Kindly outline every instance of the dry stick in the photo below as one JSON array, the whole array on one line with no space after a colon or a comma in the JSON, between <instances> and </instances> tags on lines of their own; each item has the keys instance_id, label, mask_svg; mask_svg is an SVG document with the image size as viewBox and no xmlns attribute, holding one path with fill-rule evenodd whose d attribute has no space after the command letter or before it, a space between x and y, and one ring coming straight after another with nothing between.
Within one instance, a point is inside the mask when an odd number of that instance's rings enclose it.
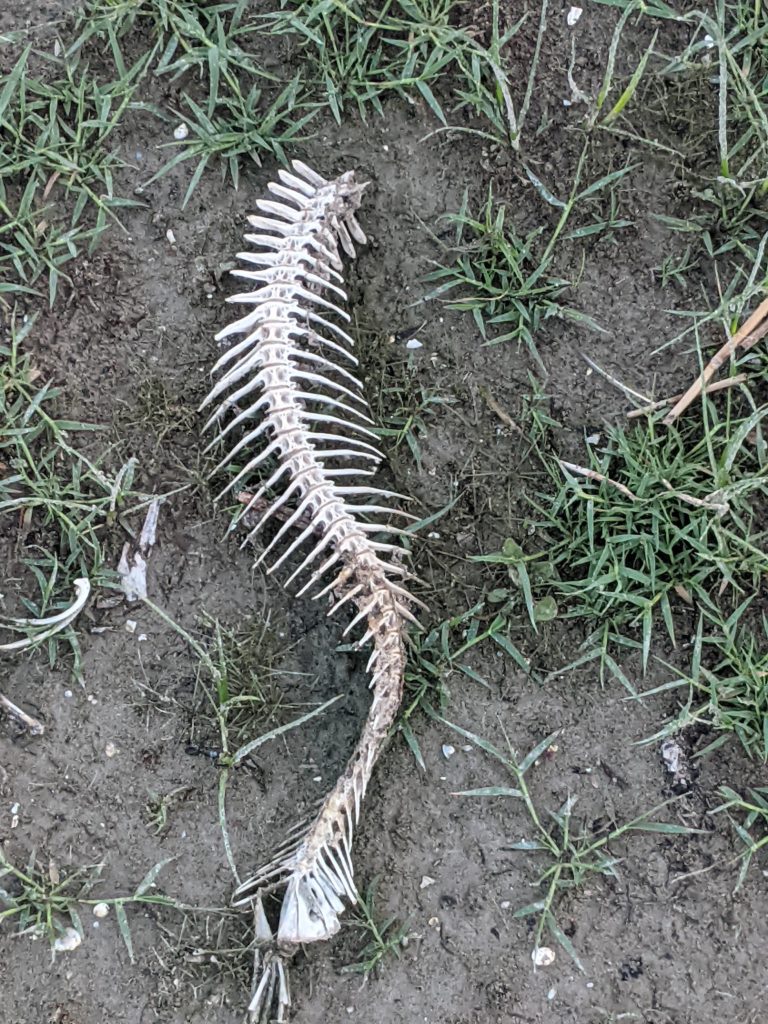
<instances>
[{"instance_id":1,"label":"dry stick","mask_svg":"<svg viewBox=\"0 0 768 1024\"><path fill-rule=\"evenodd\" d=\"M768 299L765 299L732 338L728 339L703 370L698 380L694 382L663 420L664 425L670 426L679 416L701 393L703 388L711 379L727 359L739 348L744 352L751 348L768 333Z\"/></svg>"},{"instance_id":2,"label":"dry stick","mask_svg":"<svg viewBox=\"0 0 768 1024\"><path fill-rule=\"evenodd\" d=\"M609 484L634 501L639 499L628 487L596 471L562 460L557 459L558 463L564 468L572 472L598 482L604 482Z\"/></svg>"},{"instance_id":3,"label":"dry stick","mask_svg":"<svg viewBox=\"0 0 768 1024\"><path fill-rule=\"evenodd\" d=\"M0 693L0 706L5 710L7 714L18 722L24 727L33 735L42 735L44 732L44 726L40 721L29 715L6 697Z\"/></svg>"},{"instance_id":4,"label":"dry stick","mask_svg":"<svg viewBox=\"0 0 768 1024\"><path fill-rule=\"evenodd\" d=\"M641 408L632 410L627 413L627 418L631 419L650 414L659 409L678 401L683 397L683 392L675 395L653 402ZM747 374L742 373L710 384L704 389L704 393L708 394L736 386L747 380Z\"/></svg>"}]
</instances>

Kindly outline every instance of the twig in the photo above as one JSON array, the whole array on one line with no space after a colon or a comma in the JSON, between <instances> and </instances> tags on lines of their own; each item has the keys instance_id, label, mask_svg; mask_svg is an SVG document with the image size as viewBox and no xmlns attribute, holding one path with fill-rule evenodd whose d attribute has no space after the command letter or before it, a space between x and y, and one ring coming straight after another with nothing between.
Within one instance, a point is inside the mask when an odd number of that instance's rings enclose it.
<instances>
[{"instance_id":1,"label":"twig","mask_svg":"<svg viewBox=\"0 0 768 1024\"><path fill-rule=\"evenodd\" d=\"M480 386L479 392L489 409L507 426L525 438L525 434L522 429L512 418L490 392L487 388Z\"/></svg>"},{"instance_id":2,"label":"twig","mask_svg":"<svg viewBox=\"0 0 768 1024\"><path fill-rule=\"evenodd\" d=\"M651 414L657 410L673 403L677 402L684 397L683 393L682 393L652 402L642 408L634 409L627 413L627 418L632 419ZM743 373L725 379L721 381L708 384L703 393L708 394L736 386L747 380L747 374Z\"/></svg>"},{"instance_id":3,"label":"twig","mask_svg":"<svg viewBox=\"0 0 768 1024\"><path fill-rule=\"evenodd\" d=\"M638 500L637 496L628 488L624 485L594 470L583 467L559 459L557 460L561 467L579 475L598 482L604 482L612 486L629 498L634 501Z\"/></svg>"},{"instance_id":4,"label":"twig","mask_svg":"<svg viewBox=\"0 0 768 1024\"><path fill-rule=\"evenodd\" d=\"M645 395L635 390L614 377L588 356L584 353L580 353L582 358L590 368L600 374L606 380L628 397L650 403L650 399Z\"/></svg>"},{"instance_id":5,"label":"twig","mask_svg":"<svg viewBox=\"0 0 768 1024\"><path fill-rule=\"evenodd\" d=\"M37 719L29 715L11 701L4 695L0 693L0 705L10 717L14 719L25 728L33 735L38 736L43 734L45 730L43 724Z\"/></svg>"},{"instance_id":6,"label":"twig","mask_svg":"<svg viewBox=\"0 0 768 1024\"><path fill-rule=\"evenodd\" d=\"M685 393L663 420L664 425L670 426L679 416L701 393L703 388L711 379L727 359L739 349L743 352L747 351L768 334L768 299L765 299L732 338L731 336L712 358L699 377Z\"/></svg>"}]
</instances>

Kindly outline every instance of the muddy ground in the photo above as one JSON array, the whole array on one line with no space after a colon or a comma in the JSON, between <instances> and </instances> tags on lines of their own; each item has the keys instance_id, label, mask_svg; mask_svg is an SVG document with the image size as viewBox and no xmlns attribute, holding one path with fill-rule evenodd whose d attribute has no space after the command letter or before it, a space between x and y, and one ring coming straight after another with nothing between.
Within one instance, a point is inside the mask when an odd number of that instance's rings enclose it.
<instances>
[{"instance_id":1,"label":"muddy ground","mask_svg":"<svg viewBox=\"0 0 768 1024\"><path fill-rule=\"evenodd\" d=\"M356 841L355 866L362 889L378 878L378 911L408 922L409 943L365 981L340 969L356 960L366 937L352 927L297 960L293 983L297 1024L350 1021L446 1024L637 1021L658 1024L750 1024L763 1016L768 928L768 891L759 869L735 898L734 840L725 819L708 817L719 783L759 784L765 775L730 744L700 762L693 788L665 817L706 831L694 836L635 835L614 844L619 879L595 875L558 905L558 917L585 967L581 973L559 947L553 965L532 970L532 922L513 913L538 895L534 883L547 861L509 848L532 833L518 801L461 799L455 791L509 781L477 746L465 751L450 730L421 715L414 722L426 772L398 735L378 766ZM70 416L109 425L115 460L137 457L141 491L162 493L194 479L195 485L164 503L150 571L150 596L175 620L197 637L208 637L205 616L265 637L259 652L283 694L275 722L340 693L344 699L322 718L265 748L229 784L228 822L235 862L244 875L264 860L286 824L330 784L352 748L368 699L361 659L335 650L339 634L311 602L290 600L239 551L204 482L197 408L215 351L213 335L230 317L222 299L233 288L221 271L239 248L245 218L277 167L246 170L238 192L209 171L184 211L180 210L189 172L183 168L143 192L144 207L125 215L126 235L114 230L92 257L73 265L74 284L50 312L44 306L26 344L38 369L65 389L59 406ZM369 396L376 409L381 382L405 377L455 403L435 409L422 442L422 468L398 449L389 476L428 516L458 492L457 506L417 546L417 569L427 580L433 622L471 607L489 581L463 560L527 533L525 494L543 484L514 434L482 397L485 388L514 420L522 415L532 360L512 344L484 348L470 317L412 303L426 291L419 278L440 254L430 236L442 214L458 209L465 189L480 202L490 181L522 232L553 223L557 212L543 203L514 160L464 135L426 135L436 126L428 108L394 100L364 127L352 113L339 129L329 118L294 153L328 176L354 166L370 183L360 216L371 242L349 273L351 303L365 355ZM8 856L24 864L31 853L62 870L104 862L99 894L129 894L155 862L173 857L159 877L160 890L191 907L226 908L233 886L218 824L216 763L188 749L216 745L216 730L202 709L197 661L185 642L146 608L93 606L80 622L84 685L73 684L66 662L50 672L44 654L3 662L3 690L46 721L44 738L19 737L5 721L0 732L0 839ZM1 1024L131 1024L241 1021L249 984L248 921L214 911L193 913L129 909L135 955L132 965L113 918L85 920L86 940L76 952L53 959L46 943L0 932ZM631 384L665 395L687 382L693 365L684 349L652 353L677 327L667 310L712 286L705 269L683 290L662 290L652 270L676 242L649 215L684 216L675 160L644 156L621 190L622 214L635 225L583 246L583 266L558 267L575 282L568 301L608 328L603 335L557 319L544 322L536 341L549 375L543 388L560 450L584 456L584 436L623 416L626 401L583 363L582 351ZM467 659L489 688L455 672L448 678L450 720L497 742L504 732L521 753L558 728L557 751L529 777L538 807L556 809L570 794L578 797L577 817L587 831L628 820L673 795L656 744L640 745L675 709L674 697L627 703L625 691L587 668L538 683L487 647ZM564 8L554 5L531 115L527 158L550 188L565 196L581 147L579 108L563 106L571 41ZM119 135L125 195L157 169L172 126L131 114ZM587 5L576 31L578 84L596 91L616 14L610 7ZM556 622L534 643L521 621L517 638L542 676L573 659L583 635ZM627 147L607 134L588 159L588 179L625 165ZM148 796L187 786L159 837L146 827ZM4 5L2 29L49 20L70 5ZM664 117L648 100L653 133L682 148L688 143L684 115ZM523 82L536 27L534 18L520 36L517 56ZM621 59L630 67L648 41L632 37ZM415 330L424 347L410 355L397 338ZM175 88L161 81L155 98L172 104ZM4 555L22 557L14 537L5 537ZM108 541L116 562L123 538L118 529ZM458 749L447 761L440 748L448 742ZM639 684L637 664L624 669Z\"/></svg>"}]
</instances>

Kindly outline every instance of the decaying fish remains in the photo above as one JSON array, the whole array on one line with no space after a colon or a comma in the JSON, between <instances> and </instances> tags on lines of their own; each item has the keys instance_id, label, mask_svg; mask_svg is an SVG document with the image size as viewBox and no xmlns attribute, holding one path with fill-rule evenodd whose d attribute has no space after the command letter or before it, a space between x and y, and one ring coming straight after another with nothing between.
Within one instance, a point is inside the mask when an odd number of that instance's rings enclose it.
<instances>
[{"instance_id":1,"label":"decaying fish remains","mask_svg":"<svg viewBox=\"0 0 768 1024\"><path fill-rule=\"evenodd\" d=\"M258 937L266 944L272 938L261 900L266 893L285 887L276 943L259 951L250 1011L253 1022L269 1019L274 1005L278 1020L285 1020L290 1001L284 962L300 944L327 939L337 932L344 904L357 900L351 856L352 838L371 773L401 703L406 656L405 635L416 602L404 585L409 573L400 565L401 546L380 541L380 535L401 532L381 519L398 513L381 502L396 496L367 482L381 461L352 351L353 340L337 321L346 321L341 252L354 259L356 243L366 242L355 216L364 187L350 171L329 182L296 160L292 172L279 171L280 182L268 185L275 198L258 201L259 214L248 219L255 232L244 236L256 249L238 255L250 268L233 271L252 288L228 299L253 308L219 333L217 341L244 336L226 349L212 371L217 381L203 406L215 406L206 428L216 429L211 448L227 441L226 455L216 470L229 469L231 478L222 493L251 487L239 519L257 517L243 544L249 543L269 520L277 529L256 562L272 561L267 572L273 573L301 550L304 556L285 582L302 581L298 593L329 600L332 614L348 603L356 612L343 633L361 628L360 646L373 645L368 663L373 699L365 725L351 760L313 819L293 829L273 859L235 892L235 905L253 905Z\"/></svg>"}]
</instances>

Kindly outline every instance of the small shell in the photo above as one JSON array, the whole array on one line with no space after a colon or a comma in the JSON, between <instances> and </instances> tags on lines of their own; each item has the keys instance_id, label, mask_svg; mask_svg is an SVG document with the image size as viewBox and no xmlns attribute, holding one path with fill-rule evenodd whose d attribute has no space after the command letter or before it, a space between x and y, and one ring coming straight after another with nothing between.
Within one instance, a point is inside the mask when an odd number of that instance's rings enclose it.
<instances>
[{"instance_id":1,"label":"small shell","mask_svg":"<svg viewBox=\"0 0 768 1024\"><path fill-rule=\"evenodd\" d=\"M81 945L82 941L80 933L74 927L68 927L63 934L56 939L53 944L53 948L54 952L69 952L75 950Z\"/></svg>"},{"instance_id":2,"label":"small shell","mask_svg":"<svg viewBox=\"0 0 768 1024\"><path fill-rule=\"evenodd\" d=\"M189 131L188 125L184 123L180 123L174 130L173 135L175 140L179 141L183 141L188 137Z\"/></svg>"},{"instance_id":3,"label":"small shell","mask_svg":"<svg viewBox=\"0 0 768 1024\"><path fill-rule=\"evenodd\" d=\"M534 966L539 967L545 967L551 965L556 959L555 953L550 947L537 947L531 954Z\"/></svg>"},{"instance_id":4,"label":"small shell","mask_svg":"<svg viewBox=\"0 0 768 1024\"><path fill-rule=\"evenodd\" d=\"M441 749L443 755L446 760L450 759L455 753L455 747L450 744L443 744Z\"/></svg>"},{"instance_id":5,"label":"small shell","mask_svg":"<svg viewBox=\"0 0 768 1024\"><path fill-rule=\"evenodd\" d=\"M103 902L96 904L93 908L93 915L98 918L104 918L108 915L109 911L109 905Z\"/></svg>"}]
</instances>

